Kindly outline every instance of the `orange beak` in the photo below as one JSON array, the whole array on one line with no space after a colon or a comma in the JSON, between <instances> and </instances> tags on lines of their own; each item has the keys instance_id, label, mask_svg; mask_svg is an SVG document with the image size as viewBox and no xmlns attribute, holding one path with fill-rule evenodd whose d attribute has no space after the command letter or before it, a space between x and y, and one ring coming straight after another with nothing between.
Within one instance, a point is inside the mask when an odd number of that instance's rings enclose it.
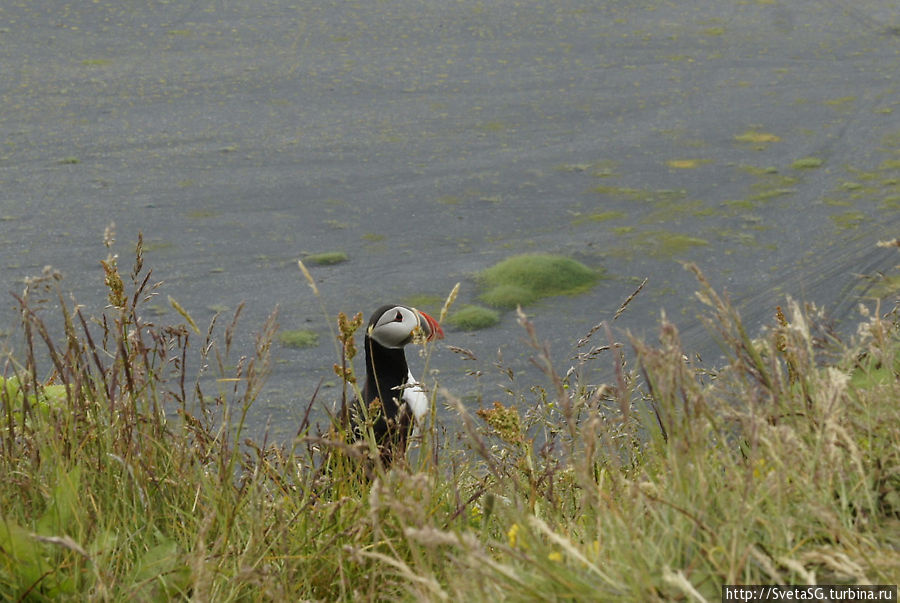
<instances>
[{"instance_id":1,"label":"orange beak","mask_svg":"<svg viewBox=\"0 0 900 603\"><path fill-rule=\"evenodd\" d=\"M441 339L444 337L444 333L438 321L426 313L419 310L414 310L420 318L419 324L426 332L426 341L432 341L436 339Z\"/></svg>"}]
</instances>

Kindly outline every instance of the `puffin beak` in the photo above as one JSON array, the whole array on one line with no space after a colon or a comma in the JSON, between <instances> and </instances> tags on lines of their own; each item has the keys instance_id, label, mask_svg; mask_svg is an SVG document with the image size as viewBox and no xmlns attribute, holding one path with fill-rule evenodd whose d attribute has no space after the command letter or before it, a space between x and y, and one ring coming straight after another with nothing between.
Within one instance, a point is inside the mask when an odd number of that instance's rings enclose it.
<instances>
[{"instance_id":1,"label":"puffin beak","mask_svg":"<svg viewBox=\"0 0 900 603\"><path fill-rule=\"evenodd\" d=\"M425 337L426 341L432 341L436 339L441 339L444 337L444 333L438 321L426 313L415 309L413 309L419 319L419 325L425 332Z\"/></svg>"}]
</instances>

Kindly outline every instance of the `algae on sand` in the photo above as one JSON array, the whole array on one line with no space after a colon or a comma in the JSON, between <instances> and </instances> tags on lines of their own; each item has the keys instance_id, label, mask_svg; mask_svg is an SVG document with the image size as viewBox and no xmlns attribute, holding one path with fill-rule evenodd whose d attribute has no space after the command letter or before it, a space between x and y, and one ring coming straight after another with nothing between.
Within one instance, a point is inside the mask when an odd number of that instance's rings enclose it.
<instances>
[{"instance_id":1,"label":"algae on sand","mask_svg":"<svg viewBox=\"0 0 900 603\"><path fill-rule=\"evenodd\" d=\"M581 293L591 288L601 276L600 272L594 270L575 260L561 255L545 254L523 254L510 257L483 271L478 277L485 292L481 296L482 301L493 306L503 308L513 308L519 305L526 305L544 297L559 295L569 295Z\"/></svg>"}]
</instances>

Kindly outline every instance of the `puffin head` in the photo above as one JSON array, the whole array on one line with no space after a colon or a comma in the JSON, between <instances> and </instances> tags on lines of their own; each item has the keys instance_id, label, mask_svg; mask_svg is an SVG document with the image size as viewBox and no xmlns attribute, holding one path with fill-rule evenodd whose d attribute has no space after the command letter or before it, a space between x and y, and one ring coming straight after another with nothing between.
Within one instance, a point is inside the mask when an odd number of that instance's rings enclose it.
<instances>
[{"instance_id":1,"label":"puffin head","mask_svg":"<svg viewBox=\"0 0 900 603\"><path fill-rule=\"evenodd\" d=\"M418 333L426 341L444 338L444 333L438 321L426 313L410 307L401 305L385 305L376 310L373 314L369 322L366 333L369 338L386 348L397 349L415 341Z\"/></svg>"}]
</instances>

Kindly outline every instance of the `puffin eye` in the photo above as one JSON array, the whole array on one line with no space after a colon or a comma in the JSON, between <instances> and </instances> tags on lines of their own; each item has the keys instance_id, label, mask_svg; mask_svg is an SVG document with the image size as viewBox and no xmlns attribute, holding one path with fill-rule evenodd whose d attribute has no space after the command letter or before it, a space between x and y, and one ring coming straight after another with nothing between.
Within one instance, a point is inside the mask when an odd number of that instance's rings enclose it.
<instances>
[{"instance_id":1,"label":"puffin eye","mask_svg":"<svg viewBox=\"0 0 900 603\"><path fill-rule=\"evenodd\" d=\"M402 313L398 310L396 315L394 319L394 322L403 322L403 317Z\"/></svg>"}]
</instances>

